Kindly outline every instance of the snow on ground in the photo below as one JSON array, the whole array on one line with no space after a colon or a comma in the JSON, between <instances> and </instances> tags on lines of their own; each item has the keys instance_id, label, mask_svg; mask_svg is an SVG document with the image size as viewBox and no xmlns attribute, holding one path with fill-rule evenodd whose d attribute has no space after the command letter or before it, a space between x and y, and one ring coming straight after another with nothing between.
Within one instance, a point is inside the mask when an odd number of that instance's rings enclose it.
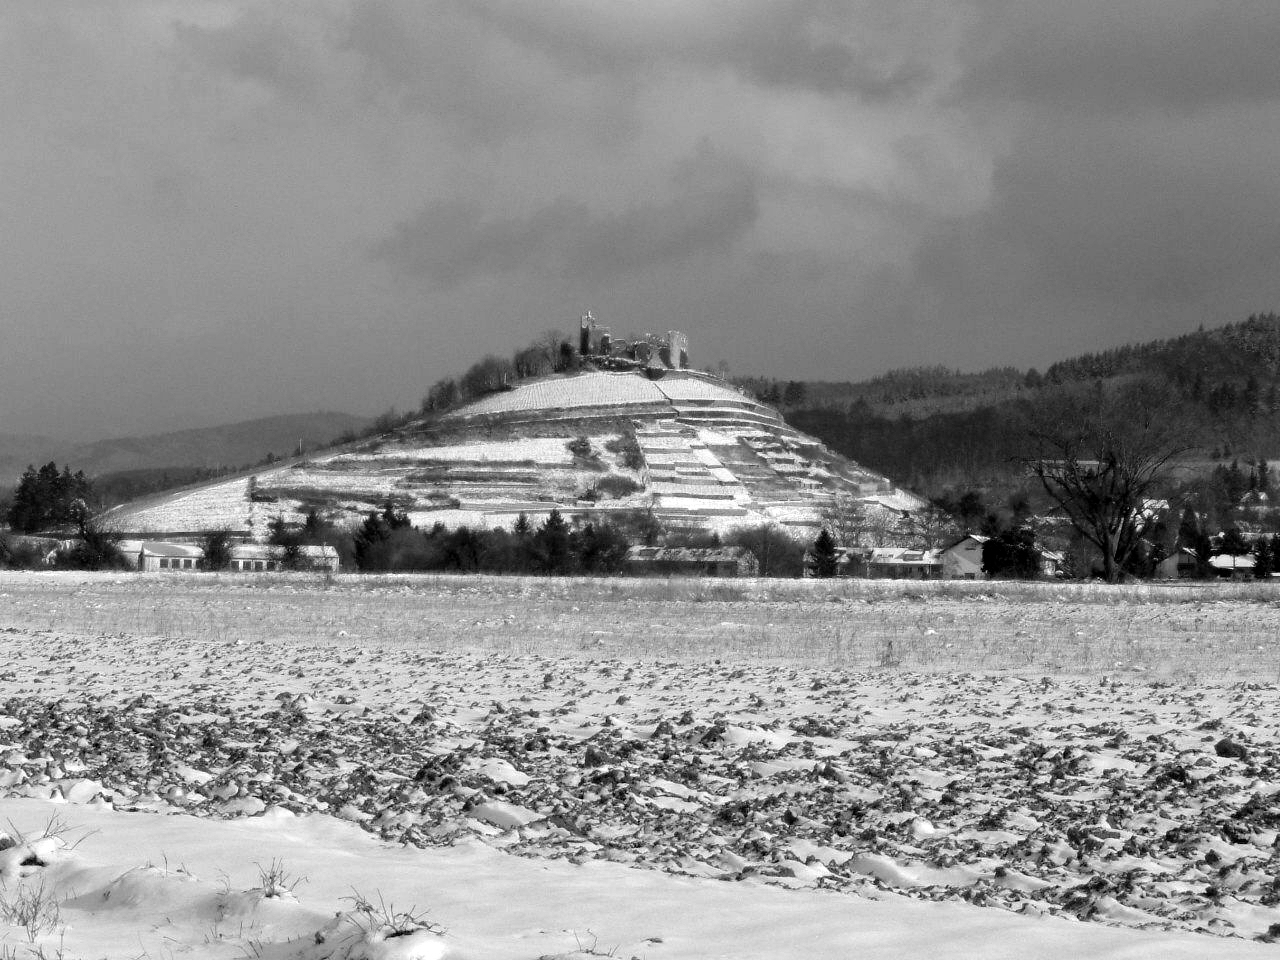
<instances>
[{"instance_id":1,"label":"snow on ground","mask_svg":"<svg viewBox=\"0 0 1280 960\"><path fill-rule=\"evenodd\" d=\"M545 432L559 410L564 435L507 440L479 439L486 431L475 428L476 441L433 446L428 441L378 439L348 450L262 471L253 478L241 478L116 509L110 518L122 531L160 536L226 529L264 539L273 518L296 524L307 504L330 510L341 501L348 521L392 501L418 521L451 523L456 517L437 508L446 505L459 509L458 519L486 525L501 522L501 515L532 501L555 500L565 511L574 511L607 471L643 483L644 471L622 470L603 447L607 437L594 435L595 463L575 460L565 444L592 422L577 417L605 412L625 419L629 412L660 417L661 430L652 423L637 436L656 481L632 500L656 496L660 507L669 510L693 507L708 514L701 528L721 532L731 529L715 511L715 501L730 500L749 516L739 524L777 521L813 532L820 520L818 508L804 502L797 511L786 500L845 483L821 465L800 455L795 444L759 427L754 412L739 409L749 400L732 388L700 377L671 374L656 382L632 373L597 372L530 382L453 411L446 419L488 414L542 412L540 432ZM743 439L759 451L736 459L734 449ZM716 412L729 418L711 428L694 428ZM707 448L709 442L719 447L726 460ZM850 493L861 492L859 483L847 484ZM907 495L896 493L906 509Z\"/></svg>"},{"instance_id":2,"label":"snow on ground","mask_svg":"<svg viewBox=\"0 0 1280 960\"><path fill-rule=\"evenodd\" d=\"M0 956L132 957L409 958L759 957L1246 956L1276 947L1250 942L1279 930L1280 693L1273 653L1223 650L1221 670L1253 669L1249 680L1092 669L1044 674L877 671L798 655L724 656L724 645L693 639L681 649L654 646L652 633L682 623L689 637L752 634L802 614L867 630L877 611L818 594L826 585L728 586L745 592L688 602L643 582L588 583L446 578L309 579L2 575L0 591L0 818L14 822L0 853L0 919L11 922ZM1127 657L1197 623L1207 643L1277 627L1274 603L1218 604L1115 592L1116 605L1091 615L1089 594L1041 591L925 604L884 583L859 588L890 603L888 658L909 654L906 631L958 644L969 616L992 634L967 640L973 654L994 642L1004 615L1021 617L1015 634L1111 624ZM17 906L54 902L57 921L22 929ZM1041 667L1013 645L1001 653L1005 671ZM507 652L491 638L503 632L526 640Z\"/></svg>"},{"instance_id":3,"label":"snow on ground","mask_svg":"<svg viewBox=\"0 0 1280 960\"><path fill-rule=\"evenodd\" d=\"M5 956L63 956L71 958L260 958L270 960L452 957L458 960L580 960L604 956L668 960L861 958L984 957L1224 958L1272 955L1275 947L1185 934L1133 931L1050 918L1036 919L959 904L917 902L887 894L864 897L681 877L599 861L578 864L513 857L472 838L448 847L423 849L383 844L351 824L328 817L294 817L278 809L263 816L224 821L114 811L102 805L55 805L33 800L5 800L5 814L21 829L38 836L51 814L61 818L74 851L62 846L43 867L27 866L6 891L40 884L60 903L57 929L28 944L24 931L4 942ZM276 863L298 884L277 896L266 897L260 870ZM407 936L396 937L376 922L383 905L401 917ZM373 914L357 909L353 898L370 900Z\"/></svg>"},{"instance_id":4,"label":"snow on ground","mask_svg":"<svg viewBox=\"0 0 1280 960\"><path fill-rule=\"evenodd\" d=\"M663 377L654 383L663 396L673 401L698 400L729 402L757 407L763 412L765 408L761 407L741 392L724 385L695 377L681 376Z\"/></svg>"},{"instance_id":5,"label":"snow on ground","mask_svg":"<svg viewBox=\"0 0 1280 960\"><path fill-rule=\"evenodd\" d=\"M149 503L144 509L118 508L107 515L111 522L121 524L131 530L171 530L194 531L225 529L238 531L247 529L251 506L248 493L248 478L238 478L233 480L216 482L204 487L170 497L158 503Z\"/></svg>"},{"instance_id":6,"label":"snow on ground","mask_svg":"<svg viewBox=\"0 0 1280 960\"><path fill-rule=\"evenodd\" d=\"M529 382L509 391L496 393L446 414L448 418L453 418L541 409L569 409L581 407L666 403L666 398L653 381L634 373L592 372L568 377L559 377Z\"/></svg>"},{"instance_id":7,"label":"snow on ground","mask_svg":"<svg viewBox=\"0 0 1280 960\"><path fill-rule=\"evenodd\" d=\"M547 438L543 437L430 446L407 444L389 444L373 453L346 453L317 461L321 465L336 459L346 462L375 461L388 458L422 460L428 462L453 462L457 461L508 462L529 461L540 464L568 465L572 460L572 454L566 449L566 438Z\"/></svg>"}]
</instances>

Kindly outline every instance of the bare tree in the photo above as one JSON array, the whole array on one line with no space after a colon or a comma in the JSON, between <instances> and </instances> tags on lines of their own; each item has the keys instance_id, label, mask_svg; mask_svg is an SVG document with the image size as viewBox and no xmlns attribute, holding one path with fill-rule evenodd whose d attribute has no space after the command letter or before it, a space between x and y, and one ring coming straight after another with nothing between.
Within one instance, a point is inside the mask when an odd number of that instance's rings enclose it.
<instances>
[{"instance_id":1,"label":"bare tree","mask_svg":"<svg viewBox=\"0 0 1280 960\"><path fill-rule=\"evenodd\" d=\"M1137 384L1111 394L1097 388L1088 396L1066 401L1056 423L1032 432L1037 454L1023 461L1051 498L1060 506L1072 526L1101 552L1105 579L1113 584L1124 577L1125 566L1161 515L1145 505L1169 484L1171 462L1191 448L1177 441L1163 425L1167 420L1167 399L1153 394L1151 385Z\"/></svg>"},{"instance_id":2,"label":"bare tree","mask_svg":"<svg viewBox=\"0 0 1280 960\"><path fill-rule=\"evenodd\" d=\"M909 516L909 524L912 538L922 549L931 550L938 548L946 541L955 537L960 530L951 516L934 504L930 503L920 509L912 511Z\"/></svg>"},{"instance_id":3,"label":"bare tree","mask_svg":"<svg viewBox=\"0 0 1280 960\"><path fill-rule=\"evenodd\" d=\"M851 495L837 492L821 512L822 526L829 531L838 547L852 547L861 546L868 529L868 519L866 505Z\"/></svg>"}]
</instances>

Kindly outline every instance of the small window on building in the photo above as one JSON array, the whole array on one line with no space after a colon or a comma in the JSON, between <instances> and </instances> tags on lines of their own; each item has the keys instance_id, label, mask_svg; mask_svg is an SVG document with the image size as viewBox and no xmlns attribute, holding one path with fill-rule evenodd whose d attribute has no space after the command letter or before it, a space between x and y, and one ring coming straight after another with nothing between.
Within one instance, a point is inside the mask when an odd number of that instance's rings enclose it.
<instances>
[{"instance_id":1,"label":"small window on building","mask_svg":"<svg viewBox=\"0 0 1280 960\"><path fill-rule=\"evenodd\" d=\"M159 558L159 568L164 569L168 567L168 558Z\"/></svg>"}]
</instances>

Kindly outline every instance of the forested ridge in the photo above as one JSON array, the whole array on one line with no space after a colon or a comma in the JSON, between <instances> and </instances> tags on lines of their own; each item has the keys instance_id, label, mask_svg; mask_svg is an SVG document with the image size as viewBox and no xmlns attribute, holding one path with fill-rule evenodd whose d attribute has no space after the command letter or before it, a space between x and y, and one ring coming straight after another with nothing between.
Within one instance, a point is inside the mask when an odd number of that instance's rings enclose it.
<instances>
[{"instance_id":1,"label":"forested ridge","mask_svg":"<svg viewBox=\"0 0 1280 960\"><path fill-rule=\"evenodd\" d=\"M1005 482L1019 474L1033 425L1050 422L1068 397L1083 390L1112 390L1139 381L1145 382L1190 449L1186 460L1203 464L1276 458L1280 448L1280 323L1280 315L1270 312L1219 328L1082 355L1054 363L1043 371L1000 367L978 372L962 372L940 367L900 369L862 382L779 382L761 378L739 378L739 384L780 407L789 422L856 461L922 490Z\"/></svg>"}]
</instances>

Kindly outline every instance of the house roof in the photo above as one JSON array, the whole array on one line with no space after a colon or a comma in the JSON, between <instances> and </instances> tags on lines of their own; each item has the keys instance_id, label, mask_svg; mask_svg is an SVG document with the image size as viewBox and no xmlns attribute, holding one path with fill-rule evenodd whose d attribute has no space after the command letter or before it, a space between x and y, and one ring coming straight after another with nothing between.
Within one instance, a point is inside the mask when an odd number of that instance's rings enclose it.
<instances>
[{"instance_id":1,"label":"house roof","mask_svg":"<svg viewBox=\"0 0 1280 960\"><path fill-rule=\"evenodd\" d=\"M980 545L988 541L990 537L984 535L971 533L957 539L943 548L942 552L946 552L952 550L967 541L972 541Z\"/></svg>"},{"instance_id":2,"label":"house roof","mask_svg":"<svg viewBox=\"0 0 1280 960\"><path fill-rule=\"evenodd\" d=\"M1222 570L1252 570L1255 564L1255 558L1250 554L1237 555L1225 554L1217 554L1209 558L1209 565L1215 569Z\"/></svg>"},{"instance_id":3,"label":"house roof","mask_svg":"<svg viewBox=\"0 0 1280 960\"><path fill-rule=\"evenodd\" d=\"M273 560L278 559L283 555L284 549L279 546L271 544L235 544L230 547L230 558L234 560ZM336 558L338 553L332 545L304 545L299 547L299 555L312 558Z\"/></svg>"},{"instance_id":4,"label":"house roof","mask_svg":"<svg viewBox=\"0 0 1280 960\"><path fill-rule=\"evenodd\" d=\"M161 541L146 541L141 543L138 549L142 555L146 556L175 558L191 558L196 559L203 558L205 552L199 546Z\"/></svg>"},{"instance_id":5,"label":"house roof","mask_svg":"<svg viewBox=\"0 0 1280 960\"><path fill-rule=\"evenodd\" d=\"M912 565L917 566L936 566L941 564L940 552L936 550L923 550L904 548L873 548L868 559L868 564Z\"/></svg>"}]
</instances>

